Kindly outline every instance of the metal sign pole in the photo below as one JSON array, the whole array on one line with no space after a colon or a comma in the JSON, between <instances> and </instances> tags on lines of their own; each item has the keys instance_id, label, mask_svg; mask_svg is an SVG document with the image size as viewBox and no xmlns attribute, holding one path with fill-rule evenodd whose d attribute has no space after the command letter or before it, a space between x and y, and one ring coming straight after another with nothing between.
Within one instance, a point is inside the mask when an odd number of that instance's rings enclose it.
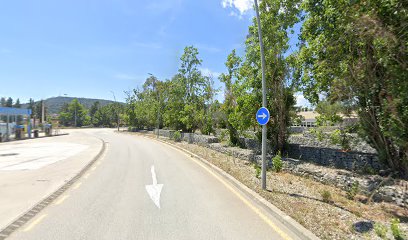
<instances>
[{"instance_id":1,"label":"metal sign pole","mask_svg":"<svg viewBox=\"0 0 408 240\"><path fill-rule=\"evenodd\" d=\"M258 6L258 2L259 1L255 0L255 7L257 20L258 30L259 39L261 55L262 75L262 93L263 97L262 102L262 106L266 108L267 106L266 92L265 71L265 62L264 49L262 37L261 25ZM267 129L266 124L262 126L262 171L261 175L262 179L262 189L266 189L266 149Z\"/></svg>"}]
</instances>

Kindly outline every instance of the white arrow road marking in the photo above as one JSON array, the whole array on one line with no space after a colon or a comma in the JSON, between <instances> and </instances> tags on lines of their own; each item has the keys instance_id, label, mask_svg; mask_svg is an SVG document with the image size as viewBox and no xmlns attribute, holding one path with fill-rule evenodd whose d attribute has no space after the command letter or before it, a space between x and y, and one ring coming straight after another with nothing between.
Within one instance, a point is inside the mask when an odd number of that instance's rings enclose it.
<instances>
[{"instance_id":1,"label":"white arrow road marking","mask_svg":"<svg viewBox=\"0 0 408 240\"><path fill-rule=\"evenodd\" d=\"M156 206L160 209L160 194L163 187L163 184L157 184L157 180L154 166L152 166L151 169L153 184L151 185L146 185L146 189L150 197Z\"/></svg>"},{"instance_id":2,"label":"white arrow road marking","mask_svg":"<svg viewBox=\"0 0 408 240\"><path fill-rule=\"evenodd\" d=\"M258 118L260 118L264 119L268 116L264 113L261 114L263 115L258 115Z\"/></svg>"}]
</instances>

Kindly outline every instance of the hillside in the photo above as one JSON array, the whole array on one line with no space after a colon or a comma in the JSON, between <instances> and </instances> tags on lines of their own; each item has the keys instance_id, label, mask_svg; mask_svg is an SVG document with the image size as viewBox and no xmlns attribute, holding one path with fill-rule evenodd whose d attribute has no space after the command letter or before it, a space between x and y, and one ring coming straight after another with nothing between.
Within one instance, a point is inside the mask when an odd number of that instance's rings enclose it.
<instances>
[{"instance_id":1,"label":"hillside","mask_svg":"<svg viewBox=\"0 0 408 240\"><path fill-rule=\"evenodd\" d=\"M66 103L70 103L76 97L65 97L59 96L61 97L54 97L44 100L49 114L54 114L59 112L62 106ZM114 101L108 100L99 99L81 98L77 98L81 104L82 104L87 108L89 109L92 105L94 103L98 101L102 107L111 103L114 103ZM23 108L27 107L27 103L22 105Z\"/></svg>"}]
</instances>

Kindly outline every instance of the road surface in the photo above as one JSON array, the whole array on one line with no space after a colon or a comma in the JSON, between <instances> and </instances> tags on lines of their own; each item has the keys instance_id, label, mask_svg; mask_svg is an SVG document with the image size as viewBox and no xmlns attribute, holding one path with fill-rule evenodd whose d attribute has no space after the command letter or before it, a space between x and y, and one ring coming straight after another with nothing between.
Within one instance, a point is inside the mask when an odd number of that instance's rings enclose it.
<instances>
[{"instance_id":1,"label":"road surface","mask_svg":"<svg viewBox=\"0 0 408 240\"><path fill-rule=\"evenodd\" d=\"M26 212L43 199L53 193L65 183L75 176L99 153L103 145L101 140L85 132L69 130L63 130L71 134L62 136L32 139L28 140L8 142L0 144L0 231L2 230L22 214ZM0 239L2 239L2 234L0 233Z\"/></svg>"},{"instance_id":2,"label":"road surface","mask_svg":"<svg viewBox=\"0 0 408 240\"><path fill-rule=\"evenodd\" d=\"M89 134L107 141L107 148L101 158L73 186L27 223L11 235L8 239L70 239L177 239L300 239L290 231L260 206L227 181L184 153L165 144L145 137L116 133L108 129L85 130Z\"/></svg>"}]
</instances>

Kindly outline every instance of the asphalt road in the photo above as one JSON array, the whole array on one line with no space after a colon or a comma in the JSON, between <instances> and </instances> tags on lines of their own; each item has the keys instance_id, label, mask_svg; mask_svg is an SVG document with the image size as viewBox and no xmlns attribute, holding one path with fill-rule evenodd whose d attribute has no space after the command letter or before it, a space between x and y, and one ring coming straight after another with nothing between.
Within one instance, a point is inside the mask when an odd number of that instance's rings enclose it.
<instances>
[{"instance_id":1,"label":"asphalt road","mask_svg":"<svg viewBox=\"0 0 408 240\"><path fill-rule=\"evenodd\" d=\"M88 130L88 134L104 139L107 143L105 154L73 186L31 220L11 235L8 239L67 239L71 240L80 239L203 239L298 239L290 230L278 222L260 206L227 181L184 153L167 145L145 137L114 133L112 130ZM158 206L152 199L158 200L157 190L162 187ZM147 189L151 190L152 198L148 193Z\"/></svg>"}]
</instances>

